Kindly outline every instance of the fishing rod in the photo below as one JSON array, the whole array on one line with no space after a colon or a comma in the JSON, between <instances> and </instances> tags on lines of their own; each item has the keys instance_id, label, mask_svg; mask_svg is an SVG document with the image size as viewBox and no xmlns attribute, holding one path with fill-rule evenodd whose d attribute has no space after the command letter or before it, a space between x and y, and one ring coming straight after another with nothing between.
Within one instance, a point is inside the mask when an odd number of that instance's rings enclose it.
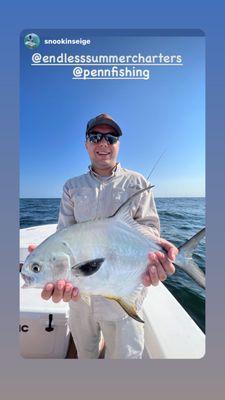
<instances>
[{"instance_id":1,"label":"fishing rod","mask_svg":"<svg viewBox=\"0 0 225 400\"><path fill-rule=\"evenodd\" d=\"M167 149L168 148L165 148L159 157L154 164L147 178L146 177L147 182L155 169L157 165L165 153Z\"/></svg>"}]
</instances>

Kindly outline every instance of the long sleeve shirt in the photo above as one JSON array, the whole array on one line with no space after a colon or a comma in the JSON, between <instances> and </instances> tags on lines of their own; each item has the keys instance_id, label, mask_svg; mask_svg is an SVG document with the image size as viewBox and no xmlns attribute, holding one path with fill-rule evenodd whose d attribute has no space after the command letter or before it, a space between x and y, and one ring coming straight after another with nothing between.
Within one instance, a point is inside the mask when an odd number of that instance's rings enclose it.
<instances>
[{"instance_id":1,"label":"long sleeve shirt","mask_svg":"<svg viewBox=\"0 0 225 400\"><path fill-rule=\"evenodd\" d=\"M145 188L149 185L144 177L138 173L121 167L119 162L112 172L111 176L103 177L94 172L90 166L88 172L80 176L69 179L64 185L59 214L57 229L60 230L68 226L97 218L106 218L113 215L122 204L131 196L139 190ZM153 195L152 189L144 192L134 197L130 205L130 211L133 218L139 223L145 225L150 234L156 236L160 236L160 225ZM123 309L115 302L99 296L91 296L91 312L97 319L114 321L128 316ZM86 309L82 304L82 300L76 302L70 301L70 308L76 312L78 306ZM147 288L143 288L142 292L139 299L139 307L140 307L147 293Z\"/></svg>"},{"instance_id":2,"label":"long sleeve shirt","mask_svg":"<svg viewBox=\"0 0 225 400\"><path fill-rule=\"evenodd\" d=\"M119 207L133 194L139 190L144 188L149 185L144 177L138 173L121 167L118 163L109 177L103 177L94 172L90 166L88 172L80 176L69 179L64 186L61 202L57 229L59 230L63 228L77 223L99 218L106 218L114 214ZM156 236L160 236L160 226L158 214L156 208L152 189L135 196L131 203L130 207L131 215L135 221L146 226L151 234Z\"/></svg>"}]
</instances>

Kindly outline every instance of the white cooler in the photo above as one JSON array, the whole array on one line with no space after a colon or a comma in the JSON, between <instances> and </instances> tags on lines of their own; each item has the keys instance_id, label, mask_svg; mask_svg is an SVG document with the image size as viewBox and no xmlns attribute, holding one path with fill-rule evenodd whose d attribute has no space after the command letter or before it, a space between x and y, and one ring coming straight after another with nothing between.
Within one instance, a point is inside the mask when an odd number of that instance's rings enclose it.
<instances>
[{"instance_id":1,"label":"white cooler","mask_svg":"<svg viewBox=\"0 0 225 400\"><path fill-rule=\"evenodd\" d=\"M20 275L20 324L19 328L20 342L20 353L23 358L65 358L67 353L70 335L68 324L68 304L62 301L56 304L50 300L46 301L41 298L41 289L32 288L28 289L22 289L21 287L24 283L22 278Z\"/></svg>"}]
</instances>

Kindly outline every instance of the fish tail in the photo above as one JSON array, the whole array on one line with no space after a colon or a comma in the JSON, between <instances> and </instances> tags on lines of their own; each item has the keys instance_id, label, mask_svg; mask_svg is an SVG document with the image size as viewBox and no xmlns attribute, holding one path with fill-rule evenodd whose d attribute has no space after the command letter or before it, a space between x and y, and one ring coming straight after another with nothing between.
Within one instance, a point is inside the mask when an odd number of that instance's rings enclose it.
<instances>
[{"instance_id":1,"label":"fish tail","mask_svg":"<svg viewBox=\"0 0 225 400\"><path fill-rule=\"evenodd\" d=\"M174 265L180 268L181 269L198 283L201 287L205 288L205 275L203 272L195 262L192 257L193 253L195 249L198 245L200 241L204 238L205 234L205 228L203 228L196 234L186 242L182 245L179 248L179 252L174 263Z\"/></svg>"},{"instance_id":2,"label":"fish tail","mask_svg":"<svg viewBox=\"0 0 225 400\"><path fill-rule=\"evenodd\" d=\"M123 298L106 296L107 299L110 300L115 300L120 306L130 317L139 322L144 323L144 322L139 316L137 313L136 305L133 303L132 296L129 298L125 297Z\"/></svg>"}]
</instances>

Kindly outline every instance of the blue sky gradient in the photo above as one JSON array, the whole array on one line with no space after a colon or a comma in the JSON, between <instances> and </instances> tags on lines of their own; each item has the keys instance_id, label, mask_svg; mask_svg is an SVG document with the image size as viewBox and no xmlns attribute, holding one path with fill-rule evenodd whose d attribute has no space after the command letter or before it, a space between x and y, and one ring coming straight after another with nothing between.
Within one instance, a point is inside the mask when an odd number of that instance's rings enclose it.
<instances>
[{"instance_id":1,"label":"blue sky gradient","mask_svg":"<svg viewBox=\"0 0 225 400\"><path fill-rule=\"evenodd\" d=\"M65 180L71 177L85 172L90 162L84 146L84 136L86 124L89 119L103 112L111 114L117 121L124 132L121 141L119 160L124 167L138 171L147 177L154 164L165 149L165 153L151 176L151 181L155 186L155 197L176 196L204 196L205 163L205 37L99 37L88 35L93 44L89 46L45 46L42 41L46 37L57 37L68 36L52 32L47 33L35 31L40 36L42 43L36 50L27 49L23 44L24 33L21 37L20 134L20 197L60 197ZM183 67L165 66L150 66L150 80L72 80L72 66L57 66L31 67L31 57L34 51L43 54L58 54L65 52L72 54L115 54L122 55L142 53L144 56L162 53L166 55L181 54L183 59Z\"/></svg>"}]
</instances>

